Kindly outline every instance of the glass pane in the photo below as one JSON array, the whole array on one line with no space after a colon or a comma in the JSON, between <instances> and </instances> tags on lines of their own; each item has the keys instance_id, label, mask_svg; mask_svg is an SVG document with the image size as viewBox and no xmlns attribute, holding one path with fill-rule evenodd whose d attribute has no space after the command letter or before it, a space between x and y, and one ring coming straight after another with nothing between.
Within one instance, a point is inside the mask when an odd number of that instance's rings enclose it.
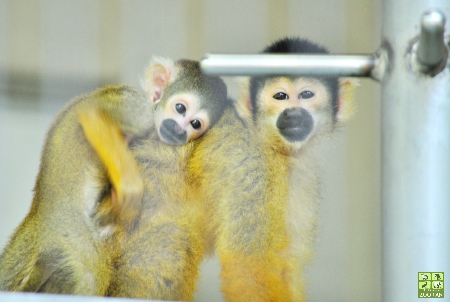
<instances>
[{"instance_id":1,"label":"glass pane","mask_svg":"<svg viewBox=\"0 0 450 302\"><path fill-rule=\"evenodd\" d=\"M152 56L166 57L176 61L183 58L199 61L208 53L225 54L253 54L261 52L270 43L286 36L307 38L326 47L334 54L374 53L380 43L379 5L377 1L362 0L278 0L248 0L173 0L167 1L145 0L119 1L91 0L0 0L0 201L0 249L4 249L10 237L29 211L46 135L56 117L72 99L108 85L128 84L143 95L141 86ZM318 230L312 260L305 270L306 292L311 301L341 300L346 301L377 301L381 299L379 177L379 100L378 84L362 78L356 92L356 112L343 127L333 132L322 154L316 159L321 165L321 203L318 207ZM168 162L154 163L144 180L145 186L142 225L151 220L148 232L136 237L128 246L149 244L146 262L156 255L162 259L153 274L164 272L163 258L176 255L164 252L172 238L186 238L180 233L158 220L161 213L170 217L170 222L177 225L193 214L177 201L170 205L157 201L161 194L172 194L170 189L160 187L176 178L180 187L193 186L185 201L196 202L190 194L195 194L198 183L188 183L174 171L187 172L181 164L167 169ZM95 229L91 235L100 241L97 251L110 249L108 235L115 234L110 227L118 215L99 220L99 204L118 193L109 184L101 189L86 185L77 197L84 202L73 217L66 213L57 229L66 228L73 235L87 225ZM225 301L220 288L220 263L216 253L202 261L198 278L191 272L180 280L197 281L196 301ZM261 247L268 243L264 239L251 237L251 215L247 217L242 207L242 233L236 234L236 243L245 255L245 242L260 241ZM231 99L243 100L242 77L223 77ZM158 286L175 288L177 279L161 275ZM134 157L142 156L139 168L143 169L145 159L144 146L137 144ZM202 126L209 125L199 115L188 121L195 131L196 119ZM220 191L233 192L234 188L219 188L213 197L220 199ZM235 148L244 152L251 146L252 136L247 145L239 145ZM225 165L210 155L211 165ZM199 221L214 214L209 207ZM210 239L217 228L198 238ZM67 148L71 155L88 152ZM99 181L108 176L100 168ZM159 175L157 171L171 171L172 175ZM233 146L234 142L224 139L224 146ZM173 187L176 199L184 196ZM67 175L63 173L54 181L63 181ZM249 116L245 103L241 103L241 109ZM171 143L178 143L182 138L172 138ZM48 211L49 221L57 216ZM84 236L81 241L85 243L92 239ZM89 179L79 179L80 183L87 184ZM299 213L299 228L304 220ZM82 255L92 255L88 248ZM239 265L232 271L239 275ZM66 165L70 160L58 158ZM52 259L58 264L59 254ZM128 123L140 123L137 118ZM169 294L161 297L178 298ZM74 187L67 185L67 192ZM89 283L89 276L82 280ZM202 231L202 223L196 226ZM94 215L98 219L89 221ZM154 133L150 140L158 136Z\"/></svg>"}]
</instances>

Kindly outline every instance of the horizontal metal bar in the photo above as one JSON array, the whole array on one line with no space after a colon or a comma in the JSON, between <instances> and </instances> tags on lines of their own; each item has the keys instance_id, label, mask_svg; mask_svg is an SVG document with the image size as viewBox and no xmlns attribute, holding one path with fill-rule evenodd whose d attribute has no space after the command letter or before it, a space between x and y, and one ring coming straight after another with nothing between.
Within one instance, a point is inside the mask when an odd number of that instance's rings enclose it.
<instances>
[{"instance_id":1,"label":"horizontal metal bar","mask_svg":"<svg viewBox=\"0 0 450 302\"><path fill-rule=\"evenodd\" d=\"M375 55L339 55L293 54L267 54L245 55L217 54L207 54L201 62L201 68L206 74L215 75L237 76L274 75L293 75L316 76L343 76L370 77L376 63L376 59Z\"/></svg>"}]
</instances>

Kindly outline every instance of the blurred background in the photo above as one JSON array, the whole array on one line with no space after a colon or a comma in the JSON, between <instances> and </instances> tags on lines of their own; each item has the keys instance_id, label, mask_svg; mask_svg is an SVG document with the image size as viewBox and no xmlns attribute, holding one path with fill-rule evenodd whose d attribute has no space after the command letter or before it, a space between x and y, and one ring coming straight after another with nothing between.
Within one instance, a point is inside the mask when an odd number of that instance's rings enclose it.
<instances>
[{"instance_id":1,"label":"blurred background","mask_svg":"<svg viewBox=\"0 0 450 302\"><path fill-rule=\"evenodd\" d=\"M29 210L35 178L38 170L40 154L46 132L56 114L70 99L106 84L127 83L138 87L140 78L152 55L200 60L205 53L256 53L273 41L284 36L297 36L309 38L326 46L334 53L373 53L380 44L380 1L376 0L146 0L0 0L0 250L4 247L9 237ZM323 161L324 181L324 198L320 214L321 223L317 245L317 255L307 272L308 282L308 295L311 301L377 301L381 300L380 235L380 134L379 83L363 78L356 94L356 113L344 128L338 131ZM216 257L203 262L196 301L223 301L218 275L220 270Z\"/></svg>"}]
</instances>

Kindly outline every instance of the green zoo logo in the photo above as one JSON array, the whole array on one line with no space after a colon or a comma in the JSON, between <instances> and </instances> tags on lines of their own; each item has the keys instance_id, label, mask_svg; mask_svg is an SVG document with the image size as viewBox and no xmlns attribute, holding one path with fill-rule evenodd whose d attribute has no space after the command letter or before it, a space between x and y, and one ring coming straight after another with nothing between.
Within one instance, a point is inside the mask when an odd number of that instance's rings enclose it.
<instances>
[{"instance_id":1,"label":"green zoo logo","mask_svg":"<svg viewBox=\"0 0 450 302\"><path fill-rule=\"evenodd\" d=\"M418 298L444 298L444 272L418 272Z\"/></svg>"}]
</instances>

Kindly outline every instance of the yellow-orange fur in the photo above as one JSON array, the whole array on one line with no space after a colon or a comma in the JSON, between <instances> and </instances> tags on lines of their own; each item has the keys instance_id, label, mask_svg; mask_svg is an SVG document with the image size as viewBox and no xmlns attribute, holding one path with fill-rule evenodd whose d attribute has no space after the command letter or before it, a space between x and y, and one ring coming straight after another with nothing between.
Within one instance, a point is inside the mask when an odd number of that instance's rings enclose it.
<instances>
[{"instance_id":1,"label":"yellow-orange fur","mask_svg":"<svg viewBox=\"0 0 450 302\"><path fill-rule=\"evenodd\" d=\"M123 239L120 255L115 262L116 269L107 295L114 296L171 300L192 300L195 289L199 266L204 254L204 242L202 231L205 221L203 205L194 199L186 167L190 154L195 147L195 141L184 146L168 146L161 142L153 140L145 140L131 147L144 178L144 194L142 214L139 222L133 232Z\"/></svg>"}]
</instances>

